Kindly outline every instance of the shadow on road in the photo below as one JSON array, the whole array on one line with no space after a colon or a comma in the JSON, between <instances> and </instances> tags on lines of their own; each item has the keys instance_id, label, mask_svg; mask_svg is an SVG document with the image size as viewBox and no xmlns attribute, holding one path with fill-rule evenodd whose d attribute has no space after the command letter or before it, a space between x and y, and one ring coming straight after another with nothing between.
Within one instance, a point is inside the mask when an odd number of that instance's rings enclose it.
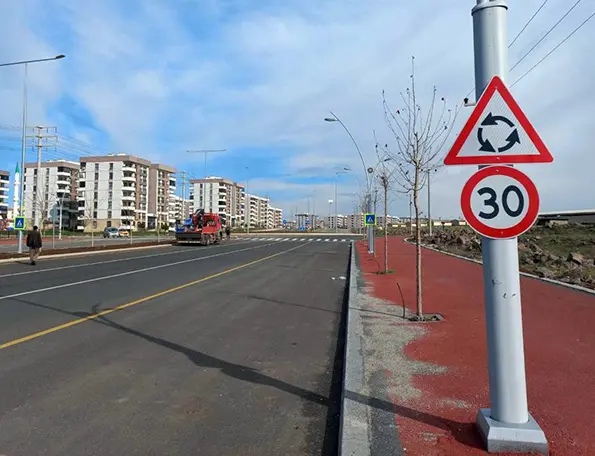
<instances>
[{"instance_id":1,"label":"shadow on road","mask_svg":"<svg viewBox=\"0 0 595 456\"><path fill-rule=\"evenodd\" d=\"M92 312L77 311L72 312L50 306L16 298L15 301L36 307L54 311L78 318L89 318L88 322L94 322L137 337L149 342L185 355L191 362L200 367L207 367L220 369L223 374L239 380L271 387L327 407L328 400L325 396L312 392L266 375L253 368L225 361L202 352L138 331L115 322L100 313L111 309L101 309L99 304L92 305Z\"/></svg>"},{"instance_id":2,"label":"shadow on road","mask_svg":"<svg viewBox=\"0 0 595 456\"><path fill-rule=\"evenodd\" d=\"M340 419L343 367L346 320L346 300L339 324L339 335L334 355L333 373L329 397L298 387L266 375L251 367L229 362L167 340L159 338L125 326L115 322L99 313L112 309L101 308L99 303L93 305L91 312L83 311L68 311L51 306L21 299L13 299L24 304L57 312L76 318L89 318L88 322L93 322L140 338L146 341L182 354L196 366L220 369L223 374L241 381L268 386L293 395L328 408L322 455L327 456L337 454ZM459 442L472 448L483 449L481 441L475 430L475 424L451 420L379 399L370 397L353 391L344 391L345 398L378 409L386 411L394 415L408 418L448 432Z\"/></svg>"}]
</instances>

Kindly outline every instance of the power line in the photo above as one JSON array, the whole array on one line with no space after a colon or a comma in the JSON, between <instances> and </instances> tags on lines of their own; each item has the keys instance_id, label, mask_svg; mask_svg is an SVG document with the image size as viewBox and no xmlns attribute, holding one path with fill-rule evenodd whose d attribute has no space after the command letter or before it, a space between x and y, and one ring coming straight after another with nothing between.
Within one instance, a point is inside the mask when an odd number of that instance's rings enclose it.
<instances>
[{"instance_id":1,"label":"power line","mask_svg":"<svg viewBox=\"0 0 595 456\"><path fill-rule=\"evenodd\" d=\"M563 40L549 52L532 67L516 80L514 82L511 86L512 87L523 79L536 68L552 54L561 46L567 41L577 32L588 22L594 17L595 17L595 13L592 13L587 19L576 28Z\"/></svg>"},{"instance_id":2,"label":"power line","mask_svg":"<svg viewBox=\"0 0 595 456\"><path fill-rule=\"evenodd\" d=\"M528 56L546 39L549 35L578 5L582 0L577 0L575 4L547 31L527 53L520 58L512 68L509 70L512 71Z\"/></svg>"},{"instance_id":3,"label":"power line","mask_svg":"<svg viewBox=\"0 0 595 456\"><path fill-rule=\"evenodd\" d=\"M515 37L509 45L508 48L511 48L518 39L524 32L531 23L535 18L548 2L550 0L544 0L544 1L541 5L533 15L527 22Z\"/></svg>"}]
</instances>

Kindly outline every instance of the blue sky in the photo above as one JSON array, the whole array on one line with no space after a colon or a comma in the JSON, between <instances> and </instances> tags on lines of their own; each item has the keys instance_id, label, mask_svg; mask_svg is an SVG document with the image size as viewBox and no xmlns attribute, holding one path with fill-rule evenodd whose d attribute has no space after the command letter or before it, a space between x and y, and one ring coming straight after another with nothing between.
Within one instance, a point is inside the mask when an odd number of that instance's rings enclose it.
<instances>
[{"instance_id":1,"label":"blue sky","mask_svg":"<svg viewBox=\"0 0 595 456\"><path fill-rule=\"evenodd\" d=\"M169 164L200 178L204 171L202 154L186 154L185 149L228 149L225 153L209 155L208 174L220 175L244 182L249 177L251 191L268 196L288 213L307 209L308 200L324 213L334 195L335 170L351 166L352 174L340 177L340 212L351 211L363 175L358 155L341 126L322 121L332 109L349 126L370 165L375 162L373 129L382 140L390 141L382 110L382 89L397 107L400 93L409 84L409 58L416 55L419 94L427 101L433 86L454 106L473 88L472 0L420 0L405 2L389 0L126 0L3 0L0 6L0 62L45 57L62 53L68 56L63 60L29 67L29 125L56 125L61 139L58 148L47 150L47 158L76 158L78 154L126 152ZM556 158L555 164L523 167L540 187L543 210L583 208L595 205L595 190L591 183L595 161L589 134L595 97L594 63L583 57L592 53L595 21L588 24L512 90ZM13 170L19 155L19 129L22 97L22 67L0 69L0 168ZM459 216L459 191L473 169L459 168L440 171L433 186L433 213L438 216ZM510 50L511 64L523 56L569 8L568 1L551 0ZM511 75L511 79L525 72L592 12L591 2L582 2ZM544 0L511 2L509 35L512 39ZM408 215L408 200L391 191L390 213ZM459 124L469 115L463 110Z\"/></svg>"}]
</instances>

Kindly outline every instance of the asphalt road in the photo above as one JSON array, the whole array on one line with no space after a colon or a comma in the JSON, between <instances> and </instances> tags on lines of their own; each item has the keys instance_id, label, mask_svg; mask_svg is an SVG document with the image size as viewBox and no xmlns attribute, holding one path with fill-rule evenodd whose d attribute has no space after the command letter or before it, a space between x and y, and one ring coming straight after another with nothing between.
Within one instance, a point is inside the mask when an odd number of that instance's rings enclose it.
<instances>
[{"instance_id":1,"label":"asphalt road","mask_svg":"<svg viewBox=\"0 0 595 456\"><path fill-rule=\"evenodd\" d=\"M61 241L55 238L53 243L51 237L43 237L43 245L45 249L54 248L58 249L78 247L90 247L92 244L91 236L68 238L63 238ZM130 238L119 238L105 239L101 236L97 236L93 239L93 245L126 244L131 242ZM10 241L4 240L0 241L0 252L16 252L17 244L16 238ZM144 236L132 237L132 243L152 241L157 241L157 236L150 235L152 236ZM173 236L160 236L160 240L169 239L173 239Z\"/></svg>"},{"instance_id":2,"label":"asphalt road","mask_svg":"<svg viewBox=\"0 0 595 456\"><path fill-rule=\"evenodd\" d=\"M341 322L348 264L349 243L344 242L288 241L256 242L233 240L216 247L166 247L53 260L41 258L36 268L23 263L0 265L0 454L19 455L240 455L247 456L336 454L342 347Z\"/></svg>"}]
</instances>

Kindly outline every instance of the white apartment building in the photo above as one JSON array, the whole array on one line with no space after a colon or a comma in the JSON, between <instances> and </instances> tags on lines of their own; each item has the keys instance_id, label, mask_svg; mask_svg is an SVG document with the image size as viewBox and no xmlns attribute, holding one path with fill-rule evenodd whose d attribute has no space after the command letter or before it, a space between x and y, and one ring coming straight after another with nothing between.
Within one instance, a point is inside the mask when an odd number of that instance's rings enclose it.
<instances>
[{"instance_id":1,"label":"white apartment building","mask_svg":"<svg viewBox=\"0 0 595 456\"><path fill-rule=\"evenodd\" d=\"M176 220L180 220L182 222L187 219L192 211L192 200L188 199L185 200L180 196L174 194L170 194L169 203L169 212L170 230L174 230Z\"/></svg>"},{"instance_id":2,"label":"white apartment building","mask_svg":"<svg viewBox=\"0 0 595 456\"><path fill-rule=\"evenodd\" d=\"M149 188L149 172L151 164L148 160L125 154L112 154L105 156L81 157L78 199L78 207L79 211L77 229L86 231L103 229L110 226L121 227L134 230L147 228L148 222Z\"/></svg>"},{"instance_id":3,"label":"white apartment building","mask_svg":"<svg viewBox=\"0 0 595 456\"><path fill-rule=\"evenodd\" d=\"M148 229L156 229L158 225L164 230L166 226L173 226L175 219L171 221L170 212L170 196L175 195L176 187L176 181L174 175L176 171L174 168L161 164L151 164L149 170L149 187L147 226Z\"/></svg>"},{"instance_id":4,"label":"white apartment building","mask_svg":"<svg viewBox=\"0 0 595 456\"><path fill-rule=\"evenodd\" d=\"M38 175L37 163L26 163L23 171L24 199L21 203L23 207L25 216L30 226L37 220L41 227L53 223L58 226L60 222L59 218L61 212L62 216L61 226L65 229L75 229L78 209L76 204L78 183L79 163L65 160L41 162Z\"/></svg>"},{"instance_id":5,"label":"white apartment building","mask_svg":"<svg viewBox=\"0 0 595 456\"><path fill-rule=\"evenodd\" d=\"M267 210L267 228L274 229L280 228L282 225L282 220L283 218L282 213L282 209L276 208L269 206Z\"/></svg>"},{"instance_id":6,"label":"white apartment building","mask_svg":"<svg viewBox=\"0 0 595 456\"><path fill-rule=\"evenodd\" d=\"M249 216L248 220L251 227L258 228L268 228L268 218L269 198L260 197L255 195L248 194L247 197L249 201L248 208L249 206Z\"/></svg>"},{"instance_id":7,"label":"white apartment building","mask_svg":"<svg viewBox=\"0 0 595 456\"><path fill-rule=\"evenodd\" d=\"M8 217L9 199L8 195L10 184L10 173L7 171L0 170L0 220L9 218Z\"/></svg>"},{"instance_id":8,"label":"white apartment building","mask_svg":"<svg viewBox=\"0 0 595 456\"><path fill-rule=\"evenodd\" d=\"M243 187L230 180L215 176L202 179L190 180L193 205L193 213L199 209L203 209L207 212L217 213L221 216L224 224L229 222L231 226L239 226L243 221L243 199L244 191Z\"/></svg>"}]
</instances>

